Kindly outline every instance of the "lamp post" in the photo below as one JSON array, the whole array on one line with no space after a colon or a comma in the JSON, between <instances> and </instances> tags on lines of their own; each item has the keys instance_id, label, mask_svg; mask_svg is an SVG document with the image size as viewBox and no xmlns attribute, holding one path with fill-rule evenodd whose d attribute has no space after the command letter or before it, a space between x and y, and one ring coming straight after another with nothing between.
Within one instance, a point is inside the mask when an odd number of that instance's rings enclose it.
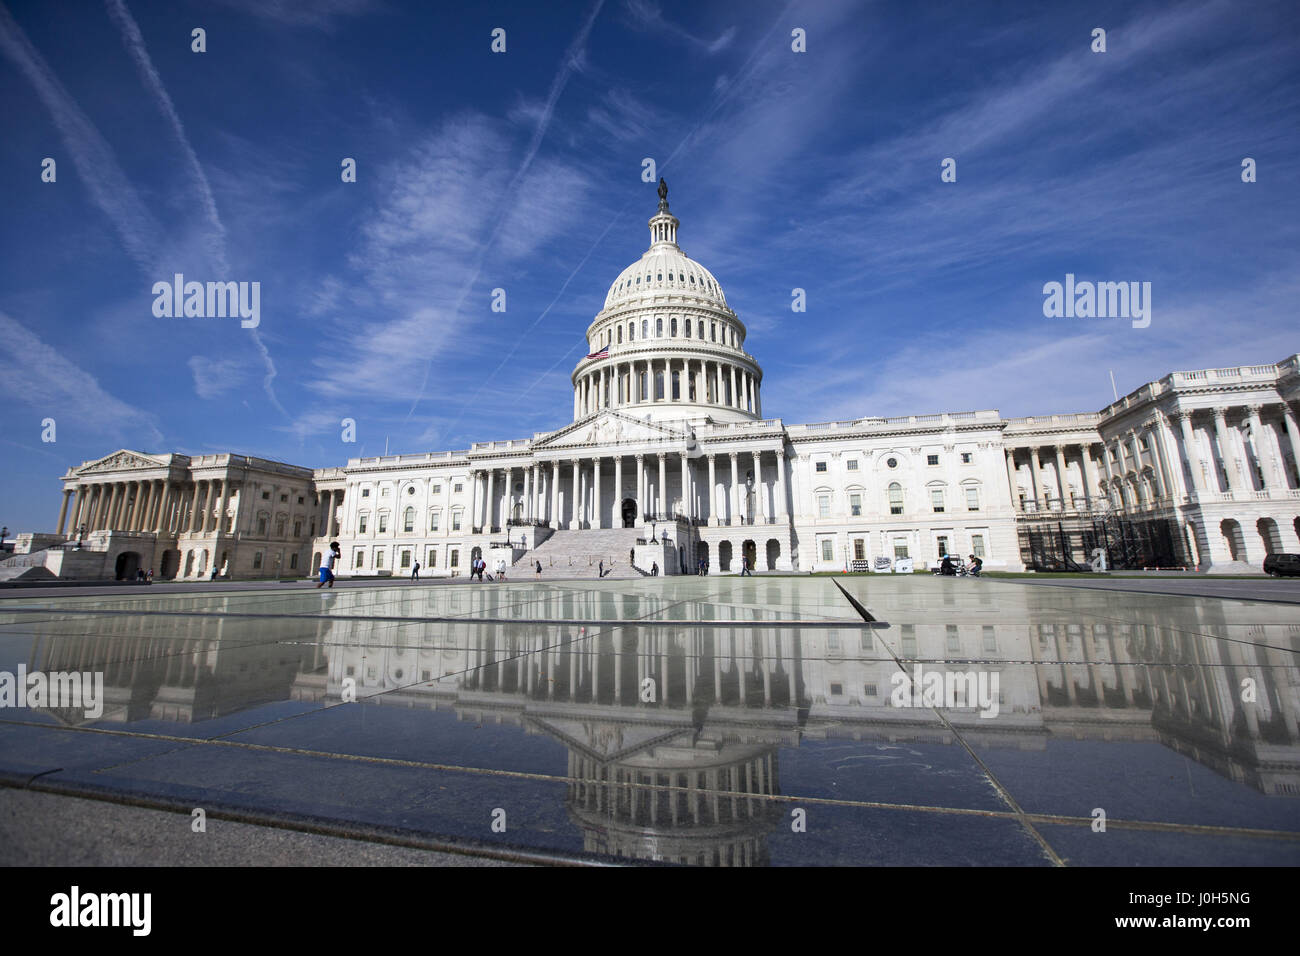
<instances>
[{"instance_id":1,"label":"lamp post","mask_svg":"<svg viewBox=\"0 0 1300 956\"><path fill-rule=\"evenodd\" d=\"M82 542L87 529L86 523L82 523L77 530L77 542L75 550L81 550Z\"/></svg>"}]
</instances>

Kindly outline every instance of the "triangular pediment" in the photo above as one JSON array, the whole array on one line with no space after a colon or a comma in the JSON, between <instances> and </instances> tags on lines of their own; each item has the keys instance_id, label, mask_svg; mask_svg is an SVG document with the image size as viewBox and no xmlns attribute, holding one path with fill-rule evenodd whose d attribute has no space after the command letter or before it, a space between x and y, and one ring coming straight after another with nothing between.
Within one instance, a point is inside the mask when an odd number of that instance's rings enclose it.
<instances>
[{"instance_id":1,"label":"triangular pediment","mask_svg":"<svg viewBox=\"0 0 1300 956\"><path fill-rule=\"evenodd\" d=\"M595 446L620 443L684 442L687 436L684 430L662 423L652 422L615 411L606 410L595 414L557 431L533 443L534 450Z\"/></svg>"},{"instance_id":2,"label":"triangular pediment","mask_svg":"<svg viewBox=\"0 0 1300 956\"><path fill-rule=\"evenodd\" d=\"M542 730L572 748L577 749L600 761L624 760L640 752L692 733L691 727L675 727L659 725L644 725L596 719L534 716L530 719Z\"/></svg>"},{"instance_id":3,"label":"triangular pediment","mask_svg":"<svg viewBox=\"0 0 1300 956\"><path fill-rule=\"evenodd\" d=\"M122 449L103 458L85 465L77 470L77 475L102 472L110 472L137 469L155 469L167 465L166 460L125 449Z\"/></svg>"}]
</instances>

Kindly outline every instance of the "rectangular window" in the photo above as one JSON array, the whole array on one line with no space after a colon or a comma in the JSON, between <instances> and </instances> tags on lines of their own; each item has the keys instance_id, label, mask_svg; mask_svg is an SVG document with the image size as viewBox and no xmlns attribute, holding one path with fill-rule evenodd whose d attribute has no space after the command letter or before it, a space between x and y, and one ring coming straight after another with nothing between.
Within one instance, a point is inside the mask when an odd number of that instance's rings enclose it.
<instances>
[{"instance_id":1,"label":"rectangular window","mask_svg":"<svg viewBox=\"0 0 1300 956\"><path fill-rule=\"evenodd\" d=\"M935 489L931 492L933 511L937 513L941 513L945 511L943 493L941 489Z\"/></svg>"},{"instance_id":2,"label":"rectangular window","mask_svg":"<svg viewBox=\"0 0 1300 956\"><path fill-rule=\"evenodd\" d=\"M435 531L439 530L440 513L436 512L431 514L430 523L430 530Z\"/></svg>"},{"instance_id":3,"label":"rectangular window","mask_svg":"<svg viewBox=\"0 0 1300 956\"><path fill-rule=\"evenodd\" d=\"M375 561L374 565L377 570L384 568L384 551L381 549L377 549L375 553Z\"/></svg>"},{"instance_id":4,"label":"rectangular window","mask_svg":"<svg viewBox=\"0 0 1300 956\"><path fill-rule=\"evenodd\" d=\"M851 494L849 498L851 516L861 516L861 496L858 494Z\"/></svg>"},{"instance_id":5,"label":"rectangular window","mask_svg":"<svg viewBox=\"0 0 1300 956\"><path fill-rule=\"evenodd\" d=\"M940 536L937 540L938 552L941 559L949 553L948 546L948 538L945 536Z\"/></svg>"},{"instance_id":6,"label":"rectangular window","mask_svg":"<svg viewBox=\"0 0 1300 956\"><path fill-rule=\"evenodd\" d=\"M453 549L450 554L449 566L456 569L459 565L459 549Z\"/></svg>"},{"instance_id":7,"label":"rectangular window","mask_svg":"<svg viewBox=\"0 0 1300 956\"><path fill-rule=\"evenodd\" d=\"M837 632L831 630L827 635L829 649L836 650L840 649L840 644Z\"/></svg>"},{"instance_id":8,"label":"rectangular window","mask_svg":"<svg viewBox=\"0 0 1300 956\"><path fill-rule=\"evenodd\" d=\"M978 511L980 507L979 500L979 492L978 488L972 487L968 487L966 490L967 507L969 511Z\"/></svg>"},{"instance_id":9,"label":"rectangular window","mask_svg":"<svg viewBox=\"0 0 1300 956\"><path fill-rule=\"evenodd\" d=\"M271 494L269 491L262 491L262 500L270 500Z\"/></svg>"},{"instance_id":10,"label":"rectangular window","mask_svg":"<svg viewBox=\"0 0 1300 956\"><path fill-rule=\"evenodd\" d=\"M358 533L362 534L366 533L367 527L367 521L368 519L366 515L360 515L358 521Z\"/></svg>"},{"instance_id":11,"label":"rectangular window","mask_svg":"<svg viewBox=\"0 0 1300 956\"><path fill-rule=\"evenodd\" d=\"M297 501L298 505L303 505L305 502L304 496L298 496Z\"/></svg>"},{"instance_id":12,"label":"rectangular window","mask_svg":"<svg viewBox=\"0 0 1300 956\"><path fill-rule=\"evenodd\" d=\"M997 650L995 627L991 625L984 625L982 628L982 648L985 653L995 653Z\"/></svg>"},{"instance_id":13,"label":"rectangular window","mask_svg":"<svg viewBox=\"0 0 1300 956\"><path fill-rule=\"evenodd\" d=\"M949 653L958 653L960 650L958 631L957 625L946 625L946 651Z\"/></svg>"},{"instance_id":14,"label":"rectangular window","mask_svg":"<svg viewBox=\"0 0 1300 956\"><path fill-rule=\"evenodd\" d=\"M361 498L370 497L370 488L363 488L361 491Z\"/></svg>"},{"instance_id":15,"label":"rectangular window","mask_svg":"<svg viewBox=\"0 0 1300 956\"><path fill-rule=\"evenodd\" d=\"M364 551L359 549L355 552L354 559L354 568L360 568L364 567Z\"/></svg>"},{"instance_id":16,"label":"rectangular window","mask_svg":"<svg viewBox=\"0 0 1300 956\"><path fill-rule=\"evenodd\" d=\"M931 454L927 456L927 465L932 466L937 466L939 463L939 456L936 454Z\"/></svg>"},{"instance_id":17,"label":"rectangular window","mask_svg":"<svg viewBox=\"0 0 1300 956\"><path fill-rule=\"evenodd\" d=\"M864 696L873 698L878 696L877 684L868 683L864 685Z\"/></svg>"},{"instance_id":18,"label":"rectangular window","mask_svg":"<svg viewBox=\"0 0 1300 956\"><path fill-rule=\"evenodd\" d=\"M431 549L428 553L427 565L429 568L433 568L437 566L437 554L436 549Z\"/></svg>"},{"instance_id":19,"label":"rectangular window","mask_svg":"<svg viewBox=\"0 0 1300 956\"><path fill-rule=\"evenodd\" d=\"M843 693L843 688L841 683L830 683L830 694L833 696L841 696Z\"/></svg>"},{"instance_id":20,"label":"rectangular window","mask_svg":"<svg viewBox=\"0 0 1300 956\"><path fill-rule=\"evenodd\" d=\"M858 471L858 461L855 459L851 459L846 462L846 471Z\"/></svg>"},{"instance_id":21,"label":"rectangular window","mask_svg":"<svg viewBox=\"0 0 1300 956\"><path fill-rule=\"evenodd\" d=\"M440 495L442 492L442 487L439 483L432 486L431 495Z\"/></svg>"},{"instance_id":22,"label":"rectangular window","mask_svg":"<svg viewBox=\"0 0 1300 956\"><path fill-rule=\"evenodd\" d=\"M276 537L283 537L285 534L286 523L284 519L278 519L276 526Z\"/></svg>"},{"instance_id":23,"label":"rectangular window","mask_svg":"<svg viewBox=\"0 0 1300 956\"><path fill-rule=\"evenodd\" d=\"M291 570L297 569L298 565L298 555L299 554L295 553L290 556L290 561L289 566Z\"/></svg>"},{"instance_id":24,"label":"rectangular window","mask_svg":"<svg viewBox=\"0 0 1300 956\"><path fill-rule=\"evenodd\" d=\"M821 543L821 550L822 560L828 562L833 560L833 542L829 539L823 539Z\"/></svg>"},{"instance_id":25,"label":"rectangular window","mask_svg":"<svg viewBox=\"0 0 1300 956\"><path fill-rule=\"evenodd\" d=\"M873 641L873 637L870 631L863 630L860 635L860 640L861 650L869 652L873 650L874 646Z\"/></svg>"},{"instance_id":26,"label":"rectangular window","mask_svg":"<svg viewBox=\"0 0 1300 956\"><path fill-rule=\"evenodd\" d=\"M411 552L407 549L403 549L401 553L400 562L400 566L403 570L411 567Z\"/></svg>"},{"instance_id":27,"label":"rectangular window","mask_svg":"<svg viewBox=\"0 0 1300 956\"><path fill-rule=\"evenodd\" d=\"M267 531L267 519L264 517L259 517L257 523L257 532L259 536L265 536Z\"/></svg>"},{"instance_id":28,"label":"rectangular window","mask_svg":"<svg viewBox=\"0 0 1300 956\"><path fill-rule=\"evenodd\" d=\"M302 533L302 524L300 520L294 522L293 531L293 537L301 537Z\"/></svg>"},{"instance_id":29,"label":"rectangular window","mask_svg":"<svg viewBox=\"0 0 1300 956\"><path fill-rule=\"evenodd\" d=\"M463 487L462 483L458 482L454 484L453 491L456 494L461 494Z\"/></svg>"},{"instance_id":30,"label":"rectangular window","mask_svg":"<svg viewBox=\"0 0 1300 956\"><path fill-rule=\"evenodd\" d=\"M908 546L903 540L896 540L894 544L894 555L895 559L904 558L908 558L909 556Z\"/></svg>"},{"instance_id":31,"label":"rectangular window","mask_svg":"<svg viewBox=\"0 0 1300 956\"><path fill-rule=\"evenodd\" d=\"M819 461L815 463L815 473L827 473L827 462L823 461Z\"/></svg>"},{"instance_id":32,"label":"rectangular window","mask_svg":"<svg viewBox=\"0 0 1300 956\"><path fill-rule=\"evenodd\" d=\"M263 561L263 551L258 551L254 553L253 565L253 569L261 569Z\"/></svg>"},{"instance_id":33,"label":"rectangular window","mask_svg":"<svg viewBox=\"0 0 1300 956\"><path fill-rule=\"evenodd\" d=\"M830 516L830 497L827 495L820 495L818 498L819 517L825 518Z\"/></svg>"},{"instance_id":34,"label":"rectangular window","mask_svg":"<svg viewBox=\"0 0 1300 956\"><path fill-rule=\"evenodd\" d=\"M971 464L973 460L973 454L969 452L962 452L961 455L961 464Z\"/></svg>"},{"instance_id":35,"label":"rectangular window","mask_svg":"<svg viewBox=\"0 0 1300 956\"><path fill-rule=\"evenodd\" d=\"M984 537L982 534L972 535L972 551L975 556L982 559L985 557L985 548Z\"/></svg>"},{"instance_id":36,"label":"rectangular window","mask_svg":"<svg viewBox=\"0 0 1300 956\"><path fill-rule=\"evenodd\" d=\"M461 530L461 512L454 512L452 516L452 530Z\"/></svg>"},{"instance_id":37,"label":"rectangular window","mask_svg":"<svg viewBox=\"0 0 1300 956\"><path fill-rule=\"evenodd\" d=\"M288 499L288 495L286 494L281 494L280 497L280 501L286 503L287 503Z\"/></svg>"},{"instance_id":38,"label":"rectangular window","mask_svg":"<svg viewBox=\"0 0 1300 956\"><path fill-rule=\"evenodd\" d=\"M863 539L859 538L854 540L854 559L860 561L865 559L865 543Z\"/></svg>"},{"instance_id":39,"label":"rectangular window","mask_svg":"<svg viewBox=\"0 0 1300 956\"><path fill-rule=\"evenodd\" d=\"M901 627L901 653L906 656L911 657L915 657L917 649L915 633L915 625L909 624L903 624Z\"/></svg>"},{"instance_id":40,"label":"rectangular window","mask_svg":"<svg viewBox=\"0 0 1300 956\"><path fill-rule=\"evenodd\" d=\"M378 519L378 533L382 534L386 532L387 522L387 514L381 514Z\"/></svg>"}]
</instances>

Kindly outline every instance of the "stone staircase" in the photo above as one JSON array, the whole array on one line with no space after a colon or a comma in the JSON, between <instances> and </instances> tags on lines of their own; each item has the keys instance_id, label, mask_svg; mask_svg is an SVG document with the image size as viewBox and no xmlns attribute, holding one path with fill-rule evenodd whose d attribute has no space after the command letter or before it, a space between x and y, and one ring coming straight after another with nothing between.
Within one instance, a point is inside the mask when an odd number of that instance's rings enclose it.
<instances>
[{"instance_id":1,"label":"stone staircase","mask_svg":"<svg viewBox=\"0 0 1300 956\"><path fill-rule=\"evenodd\" d=\"M633 528L613 529L558 530L540 545L524 554L513 566L514 574L523 579L533 574L537 560L543 564L543 581L550 577L598 579L601 560L606 570L605 579L629 579L647 576L648 572L629 566L629 554L638 537L646 532Z\"/></svg>"}]
</instances>

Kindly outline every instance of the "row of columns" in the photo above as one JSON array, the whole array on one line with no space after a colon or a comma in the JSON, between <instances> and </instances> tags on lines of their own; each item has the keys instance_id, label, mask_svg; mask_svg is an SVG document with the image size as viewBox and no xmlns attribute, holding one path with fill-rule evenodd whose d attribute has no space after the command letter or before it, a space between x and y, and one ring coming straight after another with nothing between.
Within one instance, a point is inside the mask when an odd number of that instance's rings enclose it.
<instances>
[{"instance_id":1,"label":"row of columns","mask_svg":"<svg viewBox=\"0 0 1300 956\"><path fill-rule=\"evenodd\" d=\"M83 484L64 490L58 520L58 535L76 535L83 524L86 531L109 530L132 532L173 533L207 533L219 530L221 518L227 510L231 490L230 483L224 479L199 480L191 487L162 479Z\"/></svg>"},{"instance_id":2,"label":"row of columns","mask_svg":"<svg viewBox=\"0 0 1300 956\"><path fill-rule=\"evenodd\" d=\"M687 452L662 452L654 454L618 455L537 463L531 466L471 471L471 493L472 528L499 528L518 513L524 522L546 524L557 529L621 527L622 519L624 460L633 457L636 480L637 528L649 515L662 520L669 517L668 486L669 458L679 470L683 501L681 516L694 519L706 510L710 525L718 525L723 514L734 520L749 510L740 506L748 487L740 478L740 460L745 453L729 452L731 484L719 489L717 455L706 454L710 495L703 508L697 506L696 471ZM764 522L788 517L785 471L782 453L774 450L778 460L775 472L775 514L769 505L761 451L750 452L757 504L753 514ZM602 507L604 462L612 457L614 493L610 508ZM516 473L522 471L523 495L515 497ZM497 494L497 477L502 471L507 494ZM569 477L569 488L562 505L561 496L565 477Z\"/></svg>"},{"instance_id":3,"label":"row of columns","mask_svg":"<svg viewBox=\"0 0 1300 956\"><path fill-rule=\"evenodd\" d=\"M1272 429L1265 429L1261 416L1265 405L1257 403L1245 406L1244 418L1251 430L1251 443L1242 442L1246 460L1240 456L1227 422L1228 407L1212 408L1212 441L1210 447L1211 459L1217 457L1218 468L1202 457L1195 432L1194 409L1174 409L1182 445L1182 458L1192 481L1189 488L1180 467L1176 474L1182 486L1182 494L1214 492L1232 494L1255 491L1253 478L1246 472L1252 454L1261 469L1262 491L1281 492L1289 489L1290 484L1285 467L1285 457L1277 436ZM1281 402L1283 423L1294 456L1300 456L1300 433L1295 412L1287 402ZM1160 414L1157 419L1167 426L1169 420Z\"/></svg>"},{"instance_id":4,"label":"row of columns","mask_svg":"<svg viewBox=\"0 0 1300 956\"><path fill-rule=\"evenodd\" d=\"M331 537L339 535L340 531L338 514L344 502L344 489L323 491L319 492L319 504L321 509L317 526L320 530L318 536Z\"/></svg>"},{"instance_id":5,"label":"row of columns","mask_svg":"<svg viewBox=\"0 0 1300 956\"><path fill-rule=\"evenodd\" d=\"M760 389L757 377L744 367L718 361L664 358L604 364L581 375L575 383L574 420L603 409L650 403L688 403L718 405L748 411L761 417ZM656 374L663 374L663 397L659 399L656 384ZM675 373L679 380L678 398L672 398L672 378Z\"/></svg>"},{"instance_id":6,"label":"row of columns","mask_svg":"<svg viewBox=\"0 0 1300 956\"><path fill-rule=\"evenodd\" d=\"M1046 446L1053 452L1052 462L1055 470L1053 486L1049 486L1044 480L1042 459L1039 445L1028 448L1032 497L1027 499L1026 504L1033 501L1033 508L1024 510L1050 510L1052 500L1057 501L1057 509L1064 508L1066 502L1070 500L1068 479L1067 450L1072 447L1077 451L1071 458L1077 459L1082 486L1083 508L1090 508L1099 487L1096 464L1092 457L1092 444ZM1008 477L1011 490L1013 507L1020 509L1021 505L1017 493L1019 486L1017 452L1025 450L1008 447L1005 451Z\"/></svg>"}]
</instances>

